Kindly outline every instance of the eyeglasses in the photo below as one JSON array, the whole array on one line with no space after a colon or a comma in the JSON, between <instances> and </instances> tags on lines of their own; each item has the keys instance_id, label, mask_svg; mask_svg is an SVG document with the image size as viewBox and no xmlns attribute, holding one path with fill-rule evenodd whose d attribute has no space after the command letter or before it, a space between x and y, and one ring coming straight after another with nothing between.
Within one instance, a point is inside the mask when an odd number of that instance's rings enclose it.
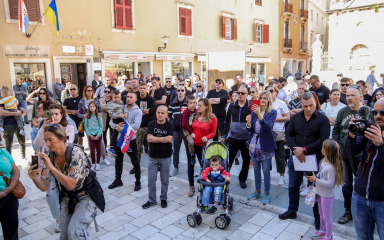
<instances>
[{"instance_id":1,"label":"eyeglasses","mask_svg":"<svg viewBox=\"0 0 384 240\"><path fill-rule=\"evenodd\" d=\"M373 110L372 112L375 116L378 115L379 112L381 116L384 116L384 111L379 111Z\"/></svg>"},{"instance_id":2,"label":"eyeglasses","mask_svg":"<svg viewBox=\"0 0 384 240\"><path fill-rule=\"evenodd\" d=\"M74 91L78 89L75 88L71 88L70 91Z\"/></svg>"},{"instance_id":3,"label":"eyeglasses","mask_svg":"<svg viewBox=\"0 0 384 240\"><path fill-rule=\"evenodd\" d=\"M111 91L104 91L104 93L111 93Z\"/></svg>"},{"instance_id":4,"label":"eyeglasses","mask_svg":"<svg viewBox=\"0 0 384 240\"><path fill-rule=\"evenodd\" d=\"M222 82L221 81L217 81L215 82L221 84Z\"/></svg>"},{"instance_id":5,"label":"eyeglasses","mask_svg":"<svg viewBox=\"0 0 384 240\"><path fill-rule=\"evenodd\" d=\"M244 92L237 92L237 94L242 95L248 94Z\"/></svg>"},{"instance_id":6,"label":"eyeglasses","mask_svg":"<svg viewBox=\"0 0 384 240\"><path fill-rule=\"evenodd\" d=\"M93 92L93 89L88 89L87 92Z\"/></svg>"},{"instance_id":7,"label":"eyeglasses","mask_svg":"<svg viewBox=\"0 0 384 240\"><path fill-rule=\"evenodd\" d=\"M341 84L341 86L349 86L351 84Z\"/></svg>"},{"instance_id":8,"label":"eyeglasses","mask_svg":"<svg viewBox=\"0 0 384 240\"><path fill-rule=\"evenodd\" d=\"M39 92L39 95L46 95L46 93L44 92Z\"/></svg>"},{"instance_id":9,"label":"eyeglasses","mask_svg":"<svg viewBox=\"0 0 384 240\"><path fill-rule=\"evenodd\" d=\"M166 83L171 83L171 81L166 81Z\"/></svg>"},{"instance_id":10,"label":"eyeglasses","mask_svg":"<svg viewBox=\"0 0 384 240\"><path fill-rule=\"evenodd\" d=\"M177 92L184 92L184 90L178 89Z\"/></svg>"}]
</instances>

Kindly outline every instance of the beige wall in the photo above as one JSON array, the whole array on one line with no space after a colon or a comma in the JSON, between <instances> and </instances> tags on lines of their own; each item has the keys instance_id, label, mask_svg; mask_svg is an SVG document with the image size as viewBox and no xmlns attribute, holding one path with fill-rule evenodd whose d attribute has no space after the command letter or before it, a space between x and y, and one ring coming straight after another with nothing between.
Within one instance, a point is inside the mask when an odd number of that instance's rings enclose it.
<instances>
[{"instance_id":1,"label":"beige wall","mask_svg":"<svg viewBox=\"0 0 384 240\"><path fill-rule=\"evenodd\" d=\"M33 45L45 45L50 46L51 72L46 73L54 77L53 56L85 56L84 45L93 45L95 52L93 57L100 57L99 51L103 50L157 52L157 47L162 46L164 41L160 37L164 35L169 36L167 48L162 52L193 53L203 53L211 51L249 51L248 43L254 43L254 19L262 20L270 26L269 43L255 46L250 55L261 57L270 57L273 62L267 64L267 75L278 75L279 69L279 54L276 50L278 43L278 3L274 1L264 1L264 7L256 6L253 0L243 0L239 1L225 0L196 1L186 0L182 3L193 5L193 18L192 22L193 38L178 37L177 1L169 0L156 1L150 0L134 0L134 16L135 28L134 33L112 32L112 13L111 6L113 1L109 0L100 1L86 0L78 1L70 0L64 2L58 2L59 19L61 28L61 35L56 34L55 26L45 18L45 24L37 26L32 36L28 38L19 31L16 23L7 23L1 17L0 26L2 33L0 44ZM237 32L238 40L232 41L226 41L221 38L221 18L222 12L233 14L237 20ZM0 72L3 79L1 83L10 86L10 80L9 59L0 55ZM163 77L163 68L162 61L153 60L153 72ZM63 54L62 46L76 46L82 52L75 54ZM200 73L200 62L194 61L194 72ZM0 3L0 16L5 13L4 4ZM51 0L43 0L43 9L46 9ZM34 25L29 25L28 32L32 31ZM88 73L90 79L93 73Z\"/></svg>"}]
</instances>

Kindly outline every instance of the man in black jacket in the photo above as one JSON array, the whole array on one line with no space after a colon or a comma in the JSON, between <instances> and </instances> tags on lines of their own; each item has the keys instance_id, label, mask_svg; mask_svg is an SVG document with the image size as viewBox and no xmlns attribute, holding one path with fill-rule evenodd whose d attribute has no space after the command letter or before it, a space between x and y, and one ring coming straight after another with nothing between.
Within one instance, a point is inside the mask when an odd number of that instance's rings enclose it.
<instances>
[{"instance_id":1,"label":"man in black jacket","mask_svg":"<svg viewBox=\"0 0 384 240\"><path fill-rule=\"evenodd\" d=\"M221 79L216 79L216 89L213 89L209 91L206 98L208 98L212 106L212 111L215 115L217 118L217 123L218 121L217 127L216 134L213 139L215 141L219 140L218 139L218 133L220 130L220 134L223 135L226 114L226 110L225 110L227 105L228 93L227 91L223 89L224 85L224 81Z\"/></svg>"},{"instance_id":2,"label":"man in black jacket","mask_svg":"<svg viewBox=\"0 0 384 240\"><path fill-rule=\"evenodd\" d=\"M97 89L98 88L103 85L102 81L99 80L99 78L98 74L95 74L94 76L94 80L92 82L92 87L94 90L95 93Z\"/></svg>"},{"instance_id":3,"label":"man in black jacket","mask_svg":"<svg viewBox=\"0 0 384 240\"><path fill-rule=\"evenodd\" d=\"M384 143L383 139L384 121L384 99L380 99L375 103L373 113L376 124L369 127L365 132L364 136L356 136L349 132L347 139L344 143L344 149L346 149L346 142L351 140L351 146L352 156L362 151L364 152L361 161L356 158L350 161L358 161L359 166L354 179L354 192L352 196L352 212L354 225L357 237L357 239L373 239L374 230L376 225L378 233L380 239L384 239L384 153ZM356 121L353 118L351 122Z\"/></svg>"},{"instance_id":4,"label":"man in black jacket","mask_svg":"<svg viewBox=\"0 0 384 240\"><path fill-rule=\"evenodd\" d=\"M315 155L318 163L323 157L321 153L322 145L325 140L329 138L330 126L328 118L320 112L316 110L316 102L314 96L309 92L305 92L301 98L302 108L304 110L292 116L286 130L286 143L291 149L296 158L301 162L305 161L307 155ZM279 215L279 218L283 220L296 218L299 206L300 192L300 186L303 176L303 172L295 170L293 162L293 156L291 156L288 162L289 176L289 184L288 188L289 194L289 204L288 211ZM317 203L313 208L316 229L320 229L320 218Z\"/></svg>"}]
</instances>

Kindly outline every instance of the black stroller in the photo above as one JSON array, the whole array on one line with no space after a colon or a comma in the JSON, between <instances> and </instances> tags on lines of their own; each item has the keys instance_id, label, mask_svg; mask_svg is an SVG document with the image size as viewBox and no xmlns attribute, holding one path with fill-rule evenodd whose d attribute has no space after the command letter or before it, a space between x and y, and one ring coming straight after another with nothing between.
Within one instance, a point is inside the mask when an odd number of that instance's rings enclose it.
<instances>
[{"instance_id":1,"label":"black stroller","mask_svg":"<svg viewBox=\"0 0 384 240\"><path fill-rule=\"evenodd\" d=\"M203 180L200 175L197 181L199 184L198 190L199 194L197 197L197 211L187 216L187 221L190 227L194 227L201 224L202 222L201 210L202 204L203 189L207 186L216 187L223 186L220 205L222 205L226 212L221 214L215 218L215 225L220 229L224 229L231 223L231 219L228 211L233 209L233 197L229 197L229 182L214 183L210 183ZM204 149L203 156L203 170L210 165L209 159L213 156L220 156L222 160L221 164L227 172L229 164L228 157L228 150L226 146L220 142L212 142ZM214 203L213 193L210 198L210 204Z\"/></svg>"}]
</instances>

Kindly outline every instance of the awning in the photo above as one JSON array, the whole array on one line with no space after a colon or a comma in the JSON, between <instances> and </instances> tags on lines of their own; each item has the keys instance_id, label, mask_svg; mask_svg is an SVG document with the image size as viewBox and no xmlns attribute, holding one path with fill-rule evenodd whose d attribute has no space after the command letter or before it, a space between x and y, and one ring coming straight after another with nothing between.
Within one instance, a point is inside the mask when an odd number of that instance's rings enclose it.
<instances>
[{"instance_id":1,"label":"awning","mask_svg":"<svg viewBox=\"0 0 384 240\"><path fill-rule=\"evenodd\" d=\"M154 60L155 54L150 52L136 52L118 51L100 51L100 54L104 56L104 59L111 59L116 60L114 59L121 60Z\"/></svg>"},{"instance_id":2,"label":"awning","mask_svg":"<svg viewBox=\"0 0 384 240\"><path fill-rule=\"evenodd\" d=\"M170 53L158 53L160 54L156 54L156 60L160 60L175 61L193 61L193 60L195 56L194 54L182 53L178 54Z\"/></svg>"},{"instance_id":3,"label":"awning","mask_svg":"<svg viewBox=\"0 0 384 240\"><path fill-rule=\"evenodd\" d=\"M271 58L267 57L252 57L248 56L247 58L246 56L246 62L255 63L262 63L271 62Z\"/></svg>"}]
</instances>

